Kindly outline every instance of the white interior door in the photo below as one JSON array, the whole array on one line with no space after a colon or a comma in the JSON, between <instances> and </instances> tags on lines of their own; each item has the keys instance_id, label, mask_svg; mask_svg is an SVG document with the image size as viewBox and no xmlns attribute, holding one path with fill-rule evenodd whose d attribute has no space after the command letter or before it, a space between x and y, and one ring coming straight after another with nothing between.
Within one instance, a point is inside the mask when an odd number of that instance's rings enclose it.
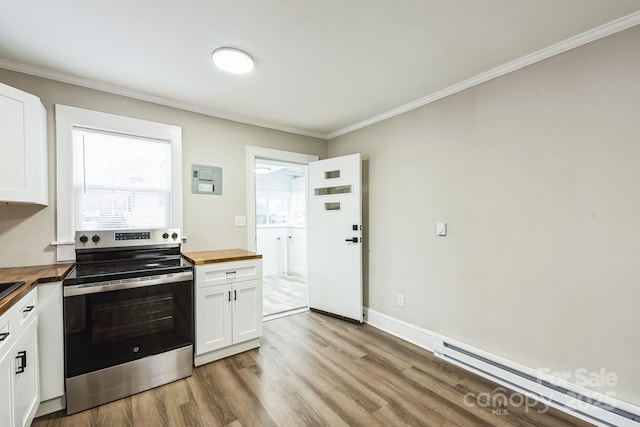
<instances>
[{"instance_id":1,"label":"white interior door","mask_svg":"<svg viewBox=\"0 0 640 427\"><path fill-rule=\"evenodd\" d=\"M309 163L308 214L309 284L309 304L310 308L361 322L363 318L362 286L361 167L360 153Z\"/></svg>"}]
</instances>

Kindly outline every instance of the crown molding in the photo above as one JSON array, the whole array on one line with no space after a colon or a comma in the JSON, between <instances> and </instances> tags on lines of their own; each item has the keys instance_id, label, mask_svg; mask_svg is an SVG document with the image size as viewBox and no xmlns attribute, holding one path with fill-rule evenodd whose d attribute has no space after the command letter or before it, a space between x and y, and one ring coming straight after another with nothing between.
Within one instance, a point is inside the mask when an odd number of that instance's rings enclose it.
<instances>
[{"instance_id":1,"label":"crown molding","mask_svg":"<svg viewBox=\"0 0 640 427\"><path fill-rule=\"evenodd\" d=\"M533 64L559 54L640 24L640 11L638 11L570 38L492 69L409 103L327 134L325 138L329 140L366 127L429 104L449 96Z\"/></svg>"},{"instance_id":2,"label":"crown molding","mask_svg":"<svg viewBox=\"0 0 640 427\"><path fill-rule=\"evenodd\" d=\"M640 24L640 10L530 54L524 56L411 102L332 132L326 134L318 132L280 125L269 122L228 113L196 105L185 103L135 90L33 66L15 62L0 58L0 68L6 69L114 94L231 121L326 140L330 140L432 103L449 96L557 55Z\"/></svg>"},{"instance_id":3,"label":"crown molding","mask_svg":"<svg viewBox=\"0 0 640 427\"><path fill-rule=\"evenodd\" d=\"M174 100L119 86L90 79L82 78L68 74L37 67L0 58L0 68L70 84L123 96L160 105L197 113L213 117L245 124L326 140L326 134L307 130L290 127L228 113L192 104L179 102Z\"/></svg>"}]
</instances>

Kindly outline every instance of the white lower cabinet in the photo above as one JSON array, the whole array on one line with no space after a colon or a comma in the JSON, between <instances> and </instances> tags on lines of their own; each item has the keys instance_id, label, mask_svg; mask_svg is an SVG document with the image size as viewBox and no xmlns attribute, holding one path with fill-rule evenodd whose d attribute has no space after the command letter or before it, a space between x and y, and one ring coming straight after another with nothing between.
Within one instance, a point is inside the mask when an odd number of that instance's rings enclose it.
<instances>
[{"instance_id":1,"label":"white lower cabinet","mask_svg":"<svg viewBox=\"0 0 640 427\"><path fill-rule=\"evenodd\" d=\"M254 348L259 347L263 329L262 316L262 259L247 260L202 265L195 267L196 296L195 301L196 320L195 325L195 365L197 366Z\"/></svg>"},{"instance_id":2,"label":"white lower cabinet","mask_svg":"<svg viewBox=\"0 0 640 427\"><path fill-rule=\"evenodd\" d=\"M39 283L37 287L38 297L38 343L41 353L46 350L46 354L39 359L40 382L40 405L36 416L42 416L65 408L64 390L64 346L62 282Z\"/></svg>"},{"instance_id":3,"label":"white lower cabinet","mask_svg":"<svg viewBox=\"0 0 640 427\"><path fill-rule=\"evenodd\" d=\"M34 417L40 401L39 392L38 348L37 337L37 317L32 322L14 348L14 361L15 371L13 388L15 419L15 427L26 427L30 425Z\"/></svg>"},{"instance_id":4,"label":"white lower cabinet","mask_svg":"<svg viewBox=\"0 0 640 427\"><path fill-rule=\"evenodd\" d=\"M13 363L12 354L6 354L0 361L0 426L14 426L14 420L13 409L14 405L13 400Z\"/></svg>"},{"instance_id":5,"label":"white lower cabinet","mask_svg":"<svg viewBox=\"0 0 640 427\"><path fill-rule=\"evenodd\" d=\"M231 305L230 299L231 285L217 285L196 289L196 355L200 355L225 347L229 346L233 343L232 330Z\"/></svg>"},{"instance_id":6,"label":"white lower cabinet","mask_svg":"<svg viewBox=\"0 0 640 427\"><path fill-rule=\"evenodd\" d=\"M38 408L40 400L39 386L38 347L38 319L36 306L37 298L35 288L0 317L0 323L8 334L4 339L6 346L2 346L0 353L0 425L10 427L25 427L30 425Z\"/></svg>"},{"instance_id":7,"label":"white lower cabinet","mask_svg":"<svg viewBox=\"0 0 640 427\"><path fill-rule=\"evenodd\" d=\"M262 279L253 280L236 283L232 286L233 297L232 314L233 344L258 338L262 335L263 326L262 315L263 296L262 289Z\"/></svg>"}]
</instances>

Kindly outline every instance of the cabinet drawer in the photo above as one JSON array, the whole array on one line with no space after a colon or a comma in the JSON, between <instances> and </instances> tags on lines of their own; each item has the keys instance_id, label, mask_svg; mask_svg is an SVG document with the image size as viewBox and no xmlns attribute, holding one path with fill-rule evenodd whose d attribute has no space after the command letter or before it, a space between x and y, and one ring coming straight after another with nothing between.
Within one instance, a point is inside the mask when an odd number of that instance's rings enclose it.
<instances>
[{"instance_id":1,"label":"cabinet drawer","mask_svg":"<svg viewBox=\"0 0 640 427\"><path fill-rule=\"evenodd\" d=\"M8 312L1 316L0 317L0 360L5 353L5 350L8 349L15 338L15 333L13 323L10 318L10 313Z\"/></svg>"},{"instance_id":2,"label":"cabinet drawer","mask_svg":"<svg viewBox=\"0 0 640 427\"><path fill-rule=\"evenodd\" d=\"M18 326L21 330L21 333L23 328L31 319L37 315L37 295L36 288L35 288L26 295L26 296L22 298L16 306L18 309L16 310L18 318Z\"/></svg>"},{"instance_id":3,"label":"cabinet drawer","mask_svg":"<svg viewBox=\"0 0 640 427\"><path fill-rule=\"evenodd\" d=\"M36 311L37 293L35 287L16 304L9 309L4 315L0 316L0 357L12 346L18 336L23 332L29 321L37 315Z\"/></svg>"},{"instance_id":4,"label":"cabinet drawer","mask_svg":"<svg viewBox=\"0 0 640 427\"><path fill-rule=\"evenodd\" d=\"M254 260L247 260L228 262L210 264L206 265L196 266L195 270L196 280L196 287L200 288L215 285L232 283L249 280L262 279L262 262L260 258Z\"/></svg>"}]
</instances>

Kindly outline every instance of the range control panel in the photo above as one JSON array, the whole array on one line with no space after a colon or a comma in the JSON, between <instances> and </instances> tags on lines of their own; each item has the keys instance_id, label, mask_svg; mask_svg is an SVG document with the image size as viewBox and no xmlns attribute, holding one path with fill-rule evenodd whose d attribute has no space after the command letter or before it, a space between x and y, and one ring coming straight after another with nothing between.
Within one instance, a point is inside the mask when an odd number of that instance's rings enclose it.
<instances>
[{"instance_id":1,"label":"range control panel","mask_svg":"<svg viewBox=\"0 0 640 427\"><path fill-rule=\"evenodd\" d=\"M149 240L151 237L151 233L149 232L116 232L115 235L115 240Z\"/></svg>"},{"instance_id":2,"label":"range control panel","mask_svg":"<svg viewBox=\"0 0 640 427\"><path fill-rule=\"evenodd\" d=\"M142 230L117 230L77 231L75 237L76 250L100 248L123 247L148 245L169 244L180 244L182 237L179 229L174 228L168 229Z\"/></svg>"}]
</instances>

